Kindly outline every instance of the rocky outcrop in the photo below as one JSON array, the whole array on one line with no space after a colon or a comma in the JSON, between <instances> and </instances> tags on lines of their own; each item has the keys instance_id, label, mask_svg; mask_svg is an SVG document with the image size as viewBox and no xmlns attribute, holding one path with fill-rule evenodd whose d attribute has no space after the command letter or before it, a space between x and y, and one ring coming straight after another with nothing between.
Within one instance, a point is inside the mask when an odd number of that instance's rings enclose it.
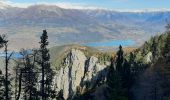
<instances>
[{"instance_id":1,"label":"rocky outcrop","mask_svg":"<svg viewBox=\"0 0 170 100\"><path fill-rule=\"evenodd\" d=\"M107 72L107 65L103 65L98 62L98 58L97 58L93 56L89 58L87 58L83 52L77 49L72 49L65 59L64 62L64 66L58 71L55 79L57 91L63 90L63 95L66 100L68 97L72 97L76 93L77 87L81 87L90 88L94 87L98 82L101 82L105 80Z\"/></svg>"},{"instance_id":2,"label":"rocky outcrop","mask_svg":"<svg viewBox=\"0 0 170 100\"><path fill-rule=\"evenodd\" d=\"M153 58L153 56L152 52L149 52L145 57L145 59L147 63L151 63Z\"/></svg>"}]
</instances>

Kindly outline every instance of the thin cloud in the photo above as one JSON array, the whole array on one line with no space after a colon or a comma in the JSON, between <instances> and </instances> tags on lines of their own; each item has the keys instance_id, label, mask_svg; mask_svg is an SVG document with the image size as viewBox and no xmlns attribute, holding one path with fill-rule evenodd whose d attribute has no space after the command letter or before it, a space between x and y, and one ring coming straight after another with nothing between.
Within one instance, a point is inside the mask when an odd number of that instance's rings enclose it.
<instances>
[{"instance_id":1,"label":"thin cloud","mask_svg":"<svg viewBox=\"0 0 170 100\"><path fill-rule=\"evenodd\" d=\"M61 7L61 8L70 9L102 9L99 7L91 6L79 4L80 3L67 3L64 2L60 3L55 3L55 5ZM48 4L49 3L44 3L44 4ZM50 5L51 4L49 4L49 5Z\"/></svg>"},{"instance_id":2,"label":"thin cloud","mask_svg":"<svg viewBox=\"0 0 170 100\"><path fill-rule=\"evenodd\" d=\"M50 3L46 1L48 0L36 0L39 2L37 3L20 3L12 2L8 0L0 0L0 4L2 2L4 4L9 5L15 7L27 8L28 7L34 5L44 4L47 5L55 5L61 8L68 9L95 9L93 10L97 9L112 10L122 12L146 12L153 11L151 12L156 11L170 11L170 10L165 8L159 9L153 9L149 8L141 9L118 9L112 8L114 9L110 8L111 9L104 7L94 6L90 6L86 4L80 3L74 3L66 2L62 2ZM128 0L111 0L114 1L123 1L121 2L130 1Z\"/></svg>"},{"instance_id":3,"label":"thin cloud","mask_svg":"<svg viewBox=\"0 0 170 100\"><path fill-rule=\"evenodd\" d=\"M92 6L84 5L77 3L73 3L61 2L51 3L45 2L31 3L16 3L9 1L3 1L4 3L10 5L14 7L17 7L26 8L32 5L37 5L41 4L48 5L55 5L62 8L69 9L105 9L103 8Z\"/></svg>"},{"instance_id":4,"label":"thin cloud","mask_svg":"<svg viewBox=\"0 0 170 100\"><path fill-rule=\"evenodd\" d=\"M29 6L33 4L23 3L16 3L6 0L0 0L0 3L6 5L14 7L19 7L24 8Z\"/></svg>"}]
</instances>

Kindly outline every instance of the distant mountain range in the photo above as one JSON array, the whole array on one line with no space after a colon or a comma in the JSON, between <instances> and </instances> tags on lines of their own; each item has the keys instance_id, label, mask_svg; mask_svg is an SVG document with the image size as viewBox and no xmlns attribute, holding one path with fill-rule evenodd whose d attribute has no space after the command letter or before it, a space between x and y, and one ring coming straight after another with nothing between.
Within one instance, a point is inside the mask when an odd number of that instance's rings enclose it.
<instances>
[{"instance_id":1,"label":"distant mountain range","mask_svg":"<svg viewBox=\"0 0 170 100\"><path fill-rule=\"evenodd\" d=\"M11 49L30 48L38 46L39 37L43 29L47 29L51 46L57 45L70 44L82 44L92 42L98 42L118 40L125 40L130 39L136 41L136 47L143 43L143 41L149 38L150 36L155 35L164 31L164 27L166 24L166 20L170 19L170 11L158 11L136 12L120 12L111 10L93 9L94 10L86 9L66 9L62 8L52 5L36 5L25 8L11 7L13 6L0 4L0 31L2 35L2 33L7 34L8 38L10 41L10 45Z\"/></svg>"}]
</instances>

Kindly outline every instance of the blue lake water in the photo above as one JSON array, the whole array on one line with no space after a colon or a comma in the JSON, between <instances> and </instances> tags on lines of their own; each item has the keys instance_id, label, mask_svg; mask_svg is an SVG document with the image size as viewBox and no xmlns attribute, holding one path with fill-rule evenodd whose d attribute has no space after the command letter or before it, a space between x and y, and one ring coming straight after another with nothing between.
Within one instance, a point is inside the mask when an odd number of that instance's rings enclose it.
<instances>
[{"instance_id":1,"label":"blue lake water","mask_svg":"<svg viewBox=\"0 0 170 100\"><path fill-rule=\"evenodd\" d=\"M103 47L101 46L105 47L103 46L108 47L118 47L119 45L126 46L133 46L135 43L135 41L131 40L114 40L114 41L100 42L96 42L81 44L84 46L99 47ZM22 58L23 56L18 52L14 52L12 56L12 58ZM0 55L0 57L5 57L5 53L3 52L1 52ZM33 52L30 50L28 50L28 53L30 54ZM9 52L8 56L9 56L11 52Z\"/></svg>"},{"instance_id":2,"label":"blue lake water","mask_svg":"<svg viewBox=\"0 0 170 100\"><path fill-rule=\"evenodd\" d=\"M23 54L22 56L19 52L13 52L12 56L10 57L13 58L23 58ZM0 52L0 57L5 57L6 55L4 52ZM27 50L27 53L30 54L33 52L31 50ZM8 56L10 56L12 52L9 51L8 54Z\"/></svg>"},{"instance_id":3,"label":"blue lake water","mask_svg":"<svg viewBox=\"0 0 170 100\"><path fill-rule=\"evenodd\" d=\"M23 57L20 53L14 52L16 53L13 53L11 57L14 58L22 58ZM0 57L5 57L6 54L3 52L1 52L0 55ZM8 53L8 55L9 57L11 53Z\"/></svg>"},{"instance_id":4,"label":"blue lake water","mask_svg":"<svg viewBox=\"0 0 170 100\"><path fill-rule=\"evenodd\" d=\"M83 44L82 45L86 46L97 47L102 46L111 47L115 47L120 45L125 46L132 46L136 43L135 42L134 40L114 40L114 41L100 42L95 42Z\"/></svg>"}]
</instances>

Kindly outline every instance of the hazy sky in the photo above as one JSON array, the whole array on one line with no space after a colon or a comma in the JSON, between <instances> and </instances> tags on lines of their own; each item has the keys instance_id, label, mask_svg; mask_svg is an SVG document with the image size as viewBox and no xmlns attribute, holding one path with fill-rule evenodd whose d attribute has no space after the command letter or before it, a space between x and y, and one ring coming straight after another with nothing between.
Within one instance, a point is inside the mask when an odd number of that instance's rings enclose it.
<instances>
[{"instance_id":1,"label":"hazy sky","mask_svg":"<svg viewBox=\"0 0 170 100\"><path fill-rule=\"evenodd\" d=\"M22 5L22 6L26 5L35 4L44 3L55 4L67 7L95 7L100 8L117 9L124 9L135 10L152 9L170 9L170 0L3 0L4 2L8 2L13 3L17 5Z\"/></svg>"}]
</instances>

